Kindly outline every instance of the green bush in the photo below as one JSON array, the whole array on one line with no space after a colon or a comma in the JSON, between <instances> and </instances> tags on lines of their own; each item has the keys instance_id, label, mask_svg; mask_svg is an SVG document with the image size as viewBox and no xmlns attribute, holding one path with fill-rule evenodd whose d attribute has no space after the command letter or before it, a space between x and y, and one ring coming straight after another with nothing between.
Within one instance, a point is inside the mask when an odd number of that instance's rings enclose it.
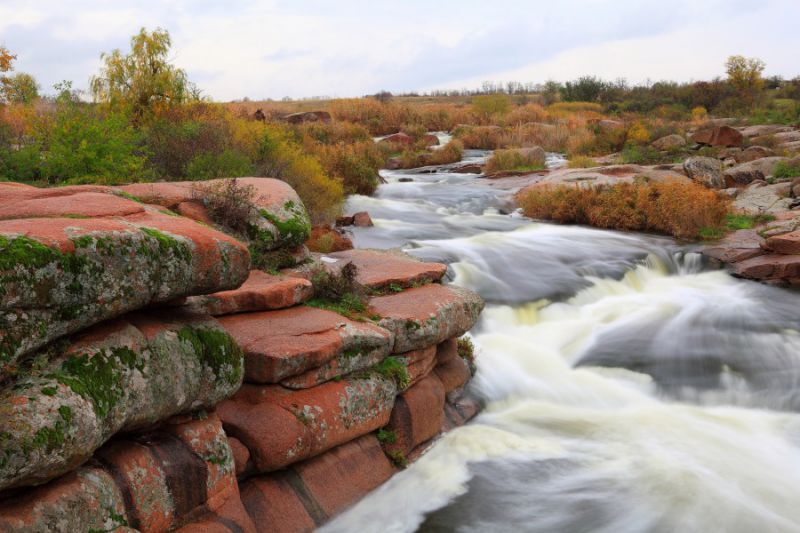
<instances>
[{"instance_id":1,"label":"green bush","mask_svg":"<svg viewBox=\"0 0 800 533\"><path fill-rule=\"evenodd\" d=\"M220 153L215 153L207 152L199 154L190 161L186 168L186 175L189 180L204 180L227 177L237 177L248 176L253 173L253 165L249 158L244 154L235 150L227 149Z\"/></svg>"},{"instance_id":2,"label":"green bush","mask_svg":"<svg viewBox=\"0 0 800 533\"><path fill-rule=\"evenodd\" d=\"M141 147L141 136L129 123L126 117L117 113L102 114L99 109L74 102L62 103L58 107L52 128L48 133L46 144L47 150L42 169L42 176L53 184L66 182L75 183L104 183L108 184L140 181L145 178L145 156Z\"/></svg>"},{"instance_id":3,"label":"green bush","mask_svg":"<svg viewBox=\"0 0 800 533\"><path fill-rule=\"evenodd\" d=\"M796 158L788 161L781 161L776 164L773 173L773 177L777 179L788 179L800 177L800 158Z\"/></svg>"}]
</instances>

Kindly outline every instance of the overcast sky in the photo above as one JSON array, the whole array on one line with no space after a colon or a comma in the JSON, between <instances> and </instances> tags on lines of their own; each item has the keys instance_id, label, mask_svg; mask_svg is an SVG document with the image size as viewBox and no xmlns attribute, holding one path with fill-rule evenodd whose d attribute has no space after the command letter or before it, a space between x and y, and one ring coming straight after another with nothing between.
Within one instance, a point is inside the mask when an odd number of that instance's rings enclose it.
<instances>
[{"instance_id":1,"label":"overcast sky","mask_svg":"<svg viewBox=\"0 0 800 533\"><path fill-rule=\"evenodd\" d=\"M800 0L363 0L147 0L138 2L117 0L0 0L0 42L18 55L17 70L33 73L47 94L54 83L67 78L83 89L100 64L99 53L117 48L127 50L130 37L142 27L168 29L173 39L172 59L214 100L249 99L316 96L358 96L384 89L395 92L479 86L483 80L534 82L572 79L585 74L635 81L708 79L722 74L725 57L734 54L761 57L767 64L767 73L792 77L800 75Z\"/></svg>"}]
</instances>

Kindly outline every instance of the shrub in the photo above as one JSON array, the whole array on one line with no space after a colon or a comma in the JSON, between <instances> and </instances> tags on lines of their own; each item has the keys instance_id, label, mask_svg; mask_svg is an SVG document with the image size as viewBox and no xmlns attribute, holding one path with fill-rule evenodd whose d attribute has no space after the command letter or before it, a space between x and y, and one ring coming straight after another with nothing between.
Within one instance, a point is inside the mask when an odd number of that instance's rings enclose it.
<instances>
[{"instance_id":1,"label":"shrub","mask_svg":"<svg viewBox=\"0 0 800 533\"><path fill-rule=\"evenodd\" d=\"M603 109L601 104L585 101L566 101L564 102L559 102L551 105L546 109L551 113L567 113L590 112L601 113Z\"/></svg>"},{"instance_id":2,"label":"shrub","mask_svg":"<svg viewBox=\"0 0 800 533\"><path fill-rule=\"evenodd\" d=\"M531 151L512 149L510 150L497 150L493 154L487 161L484 169L487 174L505 171L535 171L547 168L539 155Z\"/></svg>"},{"instance_id":3,"label":"shrub","mask_svg":"<svg viewBox=\"0 0 800 533\"><path fill-rule=\"evenodd\" d=\"M493 117L505 115L509 110L511 105L510 100L505 94L491 94L487 95L476 96L472 100L472 104L474 111L479 118L486 122L490 121Z\"/></svg>"},{"instance_id":4,"label":"shrub","mask_svg":"<svg viewBox=\"0 0 800 533\"><path fill-rule=\"evenodd\" d=\"M434 165L441 165L455 163L461 161L463 154L463 143L456 139L450 141L447 145L437 150L432 151L428 160L429 164Z\"/></svg>"},{"instance_id":5,"label":"shrub","mask_svg":"<svg viewBox=\"0 0 800 533\"><path fill-rule=\"evenodd\" d=\"M370 139L349 144L339 143L332 145L319 145L310 147L310 151L317 156L327 174L339 180L343 185L345 193L368 195L372 194L380 183L379 171L385 163L386 157L379 146Z\"/></svg>"},{"instance_id":6,"label":"shrub","mask_svg":"<svg viewBox=\"0 0 800 533\"><path fill-rule=\"evenodd\" d=\"M773 173L773 177L777 179L788 179L800 177L800 158L795 158L791 160L778 162L775 167Z\"/></svg>"},{"instance_id":7,"label":"shrub","mask_svg":"<svg viewBox=\"0 0 800 533\"><path fill-rule=\"evenodd\" d=\"M586 156L576 156L568 160L568 168L590 168L598 166L598 164L593 158Z\"/></svg>"},{"instance_id":8,"label":"shrub","mask_svg":"<svg viewBox=\"0 0 800 533\"><path fill-rule=\"evenodd\" d=\"M456 137L462 142L464 147L470 149L480 149L493 150L501 147L503 143L503 130L496 126L476 126L470 127L460 128L454 132Z\"/></svg>"},{"instance_id":9,"label":"shrub","mask_svg":"<svg viewBox=\"0 0 800 533\"><path fill-rule=\"evenodd\" d=\"M664 157L657 149L648 146L630 145L625 147L621 153L622 162L626 164L640 164L644 165L649 164L654 164L663 161Z\"/></svg>"},{"instance_id":10,"label":"shrub","mask_svg":"<svg viewBox=\"0 0 800 533\"><path fill-rule=\"evenodd\" d=\"M53 184L66 182L77 183L98 183L113 184L141 180L144 176L145 159L140 144L140 135L128 122L126 117L120 114L103 115L99 109L73 102L60 104L53 121L52 129L47 133L46 147L47 155L42 164L42 176Z\"/></svg>"},{"instance_id":11,"label":"shrub","mask_svg":"<svg viewBox=\"0 0 800 533\"><path fill-rule=\"evenodd\" d=\"M645 144L649 142L651 137L650 133L645 125L641 122L637 122L628 129L626 137L629 143L638 144Z\"/></svg>"},{"instance_id":12,"label":"shrub","mask_svg":"<svg viewBox=\"0 0 800 533\"><path fill-rule=\"evenodd\" d=\"M308 301L307 305L334 311L350 318L359 318L366 310L367 295L364 289L357 281L357 267L350 262L343 266L339 272L332 272L323 266L316 269L312 272L311 279L314 289L314 298Z\"/></svg>"},{"instance_id":13,"label":"shrub","mask_svg":"<svg viewBox=\"0 0 800 533\"><path fill-rule=\"evenodd\" d=\"M549 187L535 187L522 192L518 198L524 213L531 218L551 220L562 223L584 224L602 228L654 232L690 240L701 238L710 230L721 230L726 227L730 199L724 198L698 184L685 184L675 181L656 183L623 183L614 185L585 188L564 185Z\"/></svg>"},{"instance_id":14,"label":"shrub","mask_svg":"<svg viewBox=\"0 0 800 533\"><path fill-rule=\"evenodd\" d=\"M253 165L249 158L244 154L238 151L231 149L227 149L220 153L215 153L207 152L199 154L190 161L186 168L186 174L188 179L193 180L204 180L227 177L239 177L252 175L253 171Z\"/></svg>"},{"instance_id":15,"label":"shrub","mask_svg":"<svg viewBox=\"0 0 800 533\"><path fill-rule=\"evenodd\" d=\"M195 185L193 189L193 196L203 201L211 218L218 224L238 235L246 235L249 226L256 194L254 186L241 184L235 178L233 179Z\"/></svg>"}]
</instances>

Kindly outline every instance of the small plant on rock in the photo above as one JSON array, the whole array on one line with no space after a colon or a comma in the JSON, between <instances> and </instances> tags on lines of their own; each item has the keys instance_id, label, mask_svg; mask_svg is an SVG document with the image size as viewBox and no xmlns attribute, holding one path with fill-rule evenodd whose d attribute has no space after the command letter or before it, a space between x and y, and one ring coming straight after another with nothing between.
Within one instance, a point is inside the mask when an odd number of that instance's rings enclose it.
<instances>
[{"instance_id":1,"label":"small plant on rock","mask_svg":"<svg viewBox=\"0 0 800 533\"><path fill-rule=\"evenodd\" d=\"M366 291L357 281L357 267L351 262L347 262L337 274L321 266L312 273L311 278L315 293L315 297L306 304L311 306L330 310L351 318L357 318L366 312Z\"/></svg>"},{"instance_id":2,"label":"small plant on rock","mask_svg":"<svg viewBox=\"0 0 800 533\"><path fill-rule=\"evenodd\" d=\"M239 235L243 235L247 232L253 212L253 203L256 198L256 192L254 186L241 184L236 178L217 181L196 185L193 190L193 196L201 200L206 207L211 218L219 225Z\"/></svg>"}]
</instances>

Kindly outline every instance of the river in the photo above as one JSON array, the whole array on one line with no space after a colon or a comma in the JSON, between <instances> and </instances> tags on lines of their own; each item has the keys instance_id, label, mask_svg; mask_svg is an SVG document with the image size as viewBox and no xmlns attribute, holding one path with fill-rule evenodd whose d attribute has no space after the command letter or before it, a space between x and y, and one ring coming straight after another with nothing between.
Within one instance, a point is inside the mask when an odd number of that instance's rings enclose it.
<instances>
[{"instance_id":1,"label":"river","mask_svg":"<svg viewBox=\"0 0 800 533\"><path fill-rule=\"evenodd\" d=\"M722 270L710 268L693 249L660 237L536 223L511 211L509 193L496 189L475 175L420 170L383 172L386 181L373 197L350 197L347 212L370 211L375 227L354 229L356 247L401 247L421 258L449 263L449 282L478 291L487 301L486 310L471 334L478 349L478 371L469 391L485 403L484 411L469 424L442 436L426 455L322 529L328 532L522 532L733 532L800 531L800 319L798 294L734 278ZM467 160L479 160L485 153L467 152ZM549 157L550 166L564 164L557 156Z\"/></svg>"}]
</instances>

